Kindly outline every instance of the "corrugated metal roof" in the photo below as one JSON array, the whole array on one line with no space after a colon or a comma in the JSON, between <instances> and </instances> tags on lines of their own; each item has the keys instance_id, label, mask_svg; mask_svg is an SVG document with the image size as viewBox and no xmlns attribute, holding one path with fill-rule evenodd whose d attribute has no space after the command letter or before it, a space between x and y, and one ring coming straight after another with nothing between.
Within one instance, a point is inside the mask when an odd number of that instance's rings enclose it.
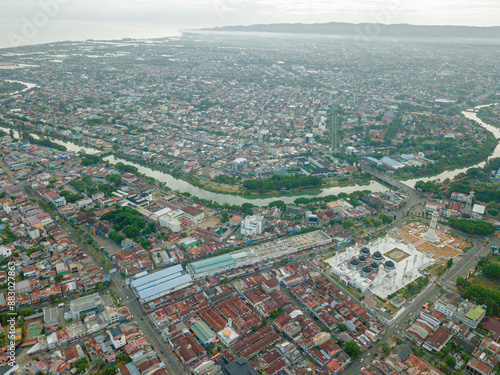
<instances>
[{"instance_id":1,"label":"corrugated metal roof","mask_svg":"<svg viewBox=\"0 0 500 375\"><path fill-rule=\"evenodd\" d=\"M177 265L170 267L154 273L141 277L137 278L136 280L132 281L132 286L137 289L141 286L147 284L154 282L155 280L159 280L174 274L182 272L183 270L181 265Z\"/></svg>"},{"instance_id":2,"label":"corrugated metal roof","mask_svg":"<svg viewBox=\"0 0 500 375\"><path fill-rule=\"evenodd\" d=\"M142 300L163 292L191 282L192 280L191 276L188 274L183 275L179 274L174 278L165 279L163 282L158 282L154 285L137 291L139 296Z\"/></svg>"},{"instance_id":3,"label":"corrugated metal roof","mask_svg":"<svg viewBox=\"0 0 500 375\"><path fill-rule=\"evenodd\" d=\"M466 315L466 317L472 320L479 320L484 313L485 313L485 309L484 309L480 306L476 306L475 309L470 309Z\"/></svg>"},{"instance_id":4,"label":"corrugated metal roof","mask_svg":"<svg viewBox=\"0 0 500 375\"><path fill-rule=\"evenodd\" d=\"M137 292L140 299L145 299L177 287L192 281L190 274L182 274L183 270L182 265L176 265L157 272L144 276L132 281L132 285Z\"/></svg>"},{"instance_id":5,"label":"corrugated metal roof","mask_svg":"<svg viewBox=\"0 0 500 375\"><path fill-rule=\"evenodd\" d=\"M205 322L199 321L190 327L191 329L202 343L205 344L211 340L212 339L216 337L216 333L210 329L208 325Z\"/></svg>"},{"instance_id":6,"label":"corrugated metal roof","mask_svg":"<svg viewBox=\"0 0 500 375\"><path fill-rule=\"evenodd\" d=\"M192 263L191 266L195 273L200 273L233 264L235 264L233 257L229 254L225 254L223 255L207 259Z\"/></svg>"}]
</instances>

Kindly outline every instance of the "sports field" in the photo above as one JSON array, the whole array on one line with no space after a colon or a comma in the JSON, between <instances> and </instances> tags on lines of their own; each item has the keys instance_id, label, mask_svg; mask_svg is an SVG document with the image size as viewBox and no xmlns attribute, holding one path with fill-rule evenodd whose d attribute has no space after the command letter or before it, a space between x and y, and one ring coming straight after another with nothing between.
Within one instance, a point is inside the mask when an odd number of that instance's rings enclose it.
<instances>
[{"instance_id":1,"label":"sports field","mask_svg":"<svg viewBox=\"0 0 500 375\"><path fill-rule=\"evenodd\" d=\"M41 327L41 323L40 321L36 321L29 324L28 323L27 329L28 333L27 331L28 340L29 340L33 339L40 335Z\"/></svg>"}]
</instances>

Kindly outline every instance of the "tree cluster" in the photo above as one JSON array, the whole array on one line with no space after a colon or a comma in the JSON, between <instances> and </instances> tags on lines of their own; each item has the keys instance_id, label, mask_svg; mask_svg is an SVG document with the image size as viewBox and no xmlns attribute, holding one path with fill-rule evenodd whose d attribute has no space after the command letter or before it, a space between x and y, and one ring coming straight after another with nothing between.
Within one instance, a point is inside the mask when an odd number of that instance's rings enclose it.
<instances>
[{"instance_id":1,"label":"tree cluster","mask_svg":"<svg viewBox=\"0 0 500 375\"><path fill-rule=\"evenodd\" d=\"M268 179L250 180L245 180L243 183L243 187L248 190L263 193L280 190L282 188L289 190L299 188L320 187L322 184L322 179L319 177L310 175L308 176L303 176L296 174L292 175L276 175Z\"/></svg>"},{"instance_id":2,"label":"tree cluster","mask_svg":"<svg viewBox=\"0 0 500 375\"><path fill-rule=\"evenodd\" d=\"M496 231L496 227L491 223L479 220L459 219L455 219L449 218L449 224L452 228L457 229L469 234L475 235L488 236L492 234Z\"/></svg>"},{"instance_id":3,"label":"tree cluster","mask_svg":"<svg viewBox=\"0 0 500 375\"><path fill-rule=\"evenodd\" d=\"M146 241L145 237L152 233L156 232L156 224L152 222L147 223L142 219L137 211L127 206L125 207L118 207L114 210L108 212L101 216L101 220L110 220L114 229L118 231L122 231L124 235L138 242L142 243ZM120 234L110 234L110 238L119 244L123 239Z\"/></svg>"},{"instance_id":4,"label":"tree cluster","mask_svg":"<svg viewBox=\"0 0 500 375\"><path fill-rule=\"evenodd\" d=\"M471 300L480 305L486 306L486 311L489 316L495 316L500 317L500 291L496 290L474 283L470 283L461 277L457 277L456 284L461 294L461 297Z\"/></svg>"}]
</instances>

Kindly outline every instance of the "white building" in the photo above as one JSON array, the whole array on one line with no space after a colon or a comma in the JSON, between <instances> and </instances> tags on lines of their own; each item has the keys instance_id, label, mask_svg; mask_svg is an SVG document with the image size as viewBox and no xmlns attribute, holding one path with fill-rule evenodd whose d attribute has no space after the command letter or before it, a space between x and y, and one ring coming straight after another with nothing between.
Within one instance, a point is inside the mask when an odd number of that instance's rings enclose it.
<instances>
[{"instance_id":1,"label":"white building","mask_svg":"<svg viewBox=\"0 0 500 375\"><path fill-rule=\"evenodd\" d=\"M244 220L241 225L241 234L244 236L255 236L261 234L263 229L263 216L259 215L250 215L252 216L247 216Z\"/></svg>"},{"instance_id":2,"label":"white building","mask_svg":"<svg viewBox=\"0 0 500 375\"><path fill-rule=\"evenodd\" d=\"M486 206L481 205L477 204L474 204L471 214L472 218L478 220L482 220L482 219L484 215Z\"/></svg>"},{"instance_id":3,"label":"white building","mask_svg":"<svg viewBox=\"0 0 500 375\"><path fill-rule=\"evenodd\" d=\"M170 230L175 233L179 232L181 229L181 224L179 220L167 214L160 217L158 223L159 221L160 226L168 228Z\"/></svg>"},{"instance_id":4,"label":"white building","mask_svg":"<svg viewBox=\"0 0 500 375\"><path fill-rule=\"evenodd\" d=\"M455 313L457 310L461 302L461 299L450 294L445 294L436 302L435 307L436 310L444 314L450 318L452 318Z\"/></svg>"},{"instance_id":5,"label":"white building","mask_svg":"<svg viewBox=\"0 0 500 375\"><path fill-rule=\"evenodd\" d=\"M44 195L47 200L51 203L57 207L65 206L67 203L65 197L61 196L60 196L56 193L52 191L47 191Z\"/></svg>"},{"instance_id":6,"label":"white building","mask_svg":"<svg viewBox=\"0 0 500 375\"><path fill-rule=\"evenodd\" d=\"M38 228L34 227L30 227L28 230L28 236L29 234L30 238L35 239L40 237L40 232Z\"/></svg>"},{"instance_id":7,"label":"white building","mask_svg":"<svg viewBox=\"0 0 500 375\"><path fill-rule=\"evenodd\" d=\"M12 251L9 247L2 245L0 245L0 255L2 255L4 257L10 257L12 255Z\"/></svg>"},{"instance_id":8,"label":"white building","mask_svg":"<svg viewBox=\"0 0 500 375\"><path fill-rule=\"evenodd\" d=\"M108 331L108 334L112 343L116 350L126 345L126 338L119 326Z\"/></svg>"},{"instance_id":9,"label":"white building","mask_svg":"<svg viewBox=\"0 0 500 375\"><path fill-rule=\"evenodd\" d=\"M243 158L238 158L231 162L231 170L237 172L242 172L245 168L247 164L247 159Z\"/></svg>"}]
</instances>

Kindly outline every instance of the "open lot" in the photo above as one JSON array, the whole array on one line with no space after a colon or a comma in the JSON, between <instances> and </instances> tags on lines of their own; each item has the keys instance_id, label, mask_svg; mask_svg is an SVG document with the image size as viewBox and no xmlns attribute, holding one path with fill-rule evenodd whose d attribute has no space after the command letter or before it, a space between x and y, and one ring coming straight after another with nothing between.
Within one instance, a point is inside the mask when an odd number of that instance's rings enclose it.
<instances>
[{"instance_id":1,"label":"open lot","mask_svg":"<svg viewBox=\"0 0 500 375\"><path fill-rule=\"evenodd\" d=\"M433 254L434 259L445 258L453 258L458 255L463 253L463 250L471 245L465 241L446 233L442 230L438 230L436 234L439 236L440 241L435 244L424 239L420 236L428 231L428 226L418 222L413 222L403 227L393 238L400 240L405 244L413 244L417 250L421 252Z\"/></svg>"}]
</instances>

